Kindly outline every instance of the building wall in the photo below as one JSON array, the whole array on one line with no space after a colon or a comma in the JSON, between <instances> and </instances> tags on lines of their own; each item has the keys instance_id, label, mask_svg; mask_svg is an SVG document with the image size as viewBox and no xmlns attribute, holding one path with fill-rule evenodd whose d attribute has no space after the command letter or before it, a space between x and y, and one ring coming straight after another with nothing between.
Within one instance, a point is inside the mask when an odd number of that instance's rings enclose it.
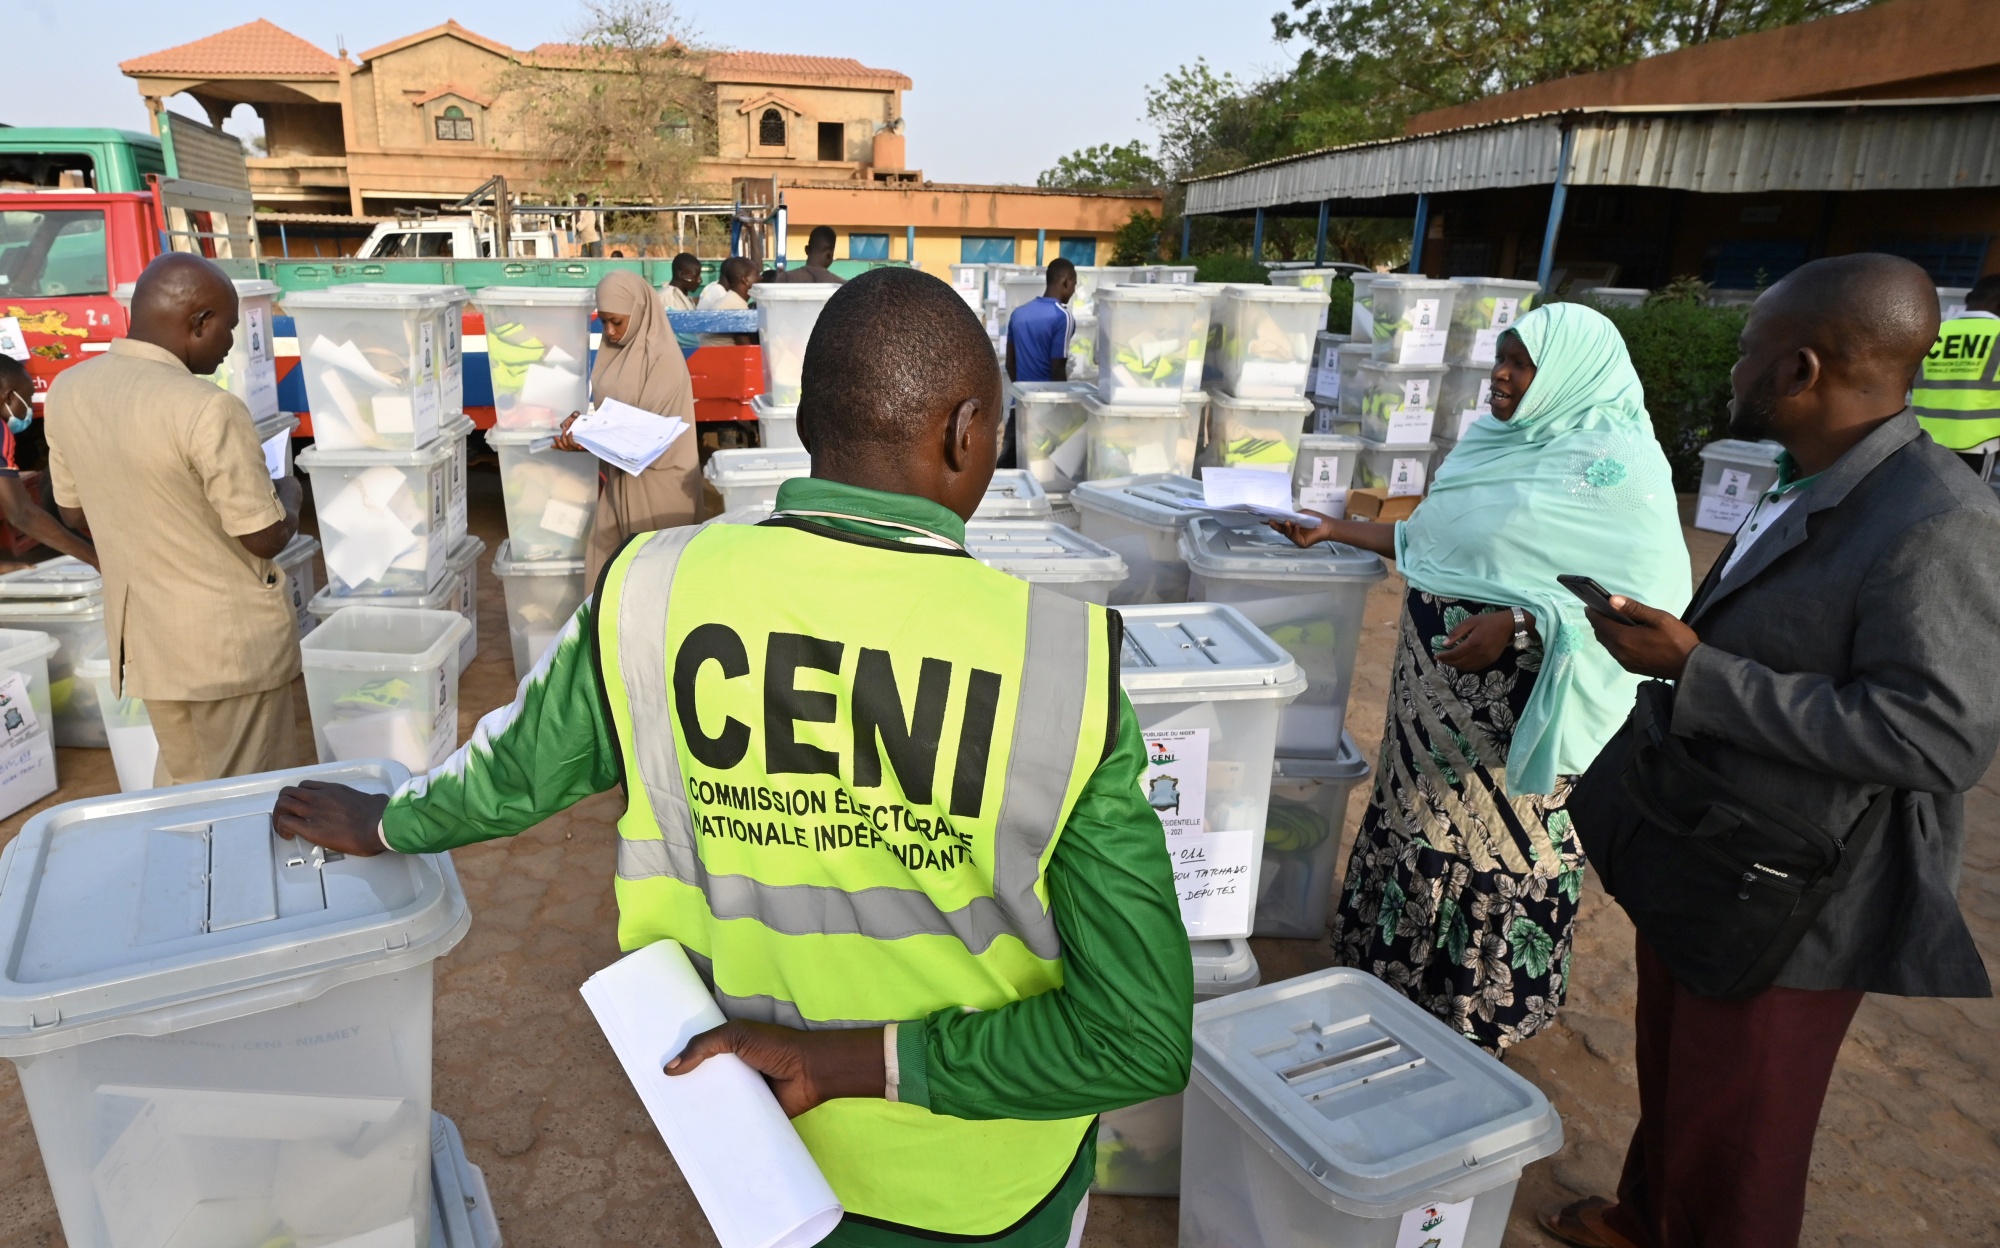
<instances>
[{"instance_id":1,"label":"building wall","mask_svg":"<svg viewBox=\"0 0 2000 1248\"><path fill-rule=\"evenodd\" d=\"M1901 98L2000 93L2000 14L1993 0L1891 0L1866 9L1775 30L1687 48L1611 70L1570 77L1419 115L1406 126L1406 134L1420 134L1534 114L1590 107L1863 98Z\"/></svg>"},{"instance_id":2,"label":"building wall","mask_svg":"<svg viewBox=\"0 0 2000 1248\"><path fill-rule=\"evenodd\" d=\"M457 155L461 148L518 153L527 152L528 140L522 116L523 92L505 90L511 69L507 59L465 40L443 36L376 57L353 76L357 137L370 150ZM471 144L436 140L431 120L449 104L456 104L474 121L475 137ZM452 83L491 100L491 109L464 99L437 99L416 106L413 100Z\"/></svg>"},{"instance_id":3,"label":"building wall","mask_svg":"<svg viewBox=\"0 0 2000 1248\"><path fill-rule=\"evenodd\" d=\"M720 159L818 163L818 123L839 123L844 127L842 161L858 164L871 160L873 136L878 128L900 115L899 92L859 90L827 87L770 86L736 83L716 84L717 144ZM758 139L763 106L745 113L738 110L746 103L775 95L780 98L777 106L787 119L787 146L781 151L762 146ZM796 104L801 111L794 113L785 104Z\"/></svg>"},{"instance_id":4,"label":"building wall","mask_svg":"<svg viewBox=\"0 0 2000 1248\"><path fill-rule=\"evenodd\" d=\"M920 228L917 233L916 267L949 281L951 265L961 262L963 240L971 231L948 228ZM888 235L888 259L905 262L909 261L906 226L881 226L837 229L836 258L853 258L852 235L858 233ZM1048 231L1043 264L1058 257L1062 238L1088 237L1095 244L1094 264L1109 264L1112 255L1113 237L1107 233L1091 233L1069 229ZM1013 263L1028 265L1036 264L1036 236L1031 233L1010 235L1014 244ZM806 241L811 225L789 231L787 257L789 266L803 263ZM979 232L978 237L998 236Z\"/></svg>"},{"instance_id":5,"label":"building wall","mask_svg":"<svg viewBox=\"0 0 2000 1248\"><path fill-rule=\"evenodd\" d=\"M337 156L345 153L340 108L336 105L315 103L305 104L274 103L256 106L265 126L266 154L272 157L295 156Z\"/></svg>"},{"instance_id":6,"label":"building wall","mask_svg":"<svg viewBox=\"0 0 2000 1248\"><path fill-rule=\"evenodd\" d=\"M917 266L941 277L949 277L949 265L960 262L963 238L1012 237L1015 263L1035 263L1037 230L1045 231L1044 261L1057 257L1063 237L1096 239L1096 262L1109 263L1113 236L1135 210L1161 212L1159 196L1051 194L1027 188L971 187L940 184L828 186L781 186L789 212L787 261L803 260L805 242L813 226L827 224L837 231L836 256L850 256L852 233L889 234L889 258L907 261L907 228L917 226Z\"/></svg>"}]
</instances>

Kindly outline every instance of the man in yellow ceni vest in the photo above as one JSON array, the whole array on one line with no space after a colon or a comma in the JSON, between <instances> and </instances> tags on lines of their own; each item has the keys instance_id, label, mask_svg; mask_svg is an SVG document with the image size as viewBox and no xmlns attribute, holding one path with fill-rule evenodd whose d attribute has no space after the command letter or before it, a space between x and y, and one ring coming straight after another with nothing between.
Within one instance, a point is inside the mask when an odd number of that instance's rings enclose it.
<instances>
[{"instance_id":1,"label":"man in yellow ceni vest","mask_svg":"<svg viewBox=\"0 0 2000 1248\"><path fill-rule=\"evenodd\" d=\"M806 349L799 423L814 475L785 483L769 521L643 533L628 543L510 705L487 715L457 755L388 798L315 782L283 792L276 828L348 853L433 852L517 832L592 794L625 784L616 886L621 947L681 941L731 1022L692 1041L670 1074L731 1050L765 1075L848 1212L829 1243L874 1246L951 1240L1058 1248L1081 1235L1095 1155L1095 1114L1182 1089L1191 1057L1192 967L1160 824L1141 792L1145 744L1119 684L1119 617L980 565L964 552L964 529L994 471L1002 398L998 368L980 323L948 285L912 269L880 269L849 282L828 301Z\"/></svg>"},{"instance_id":2,"label":"man in yellow ceni vest","mask_svg":"<svg viewBox=\"0 0 2000 1248\"><path fill-rule=\"evenodd\" d=\"M1912 393L1912 409L1923 429L1940 445L1961 455L1985 479L1991 480L1996 451L2000 451L2000 374L1995 374L2000 354L1995 348L2000 334L2000 273L1982 277L1968 292L1963 312L1941 324L1938 337L1922 365Z\"/></svg>"}]
</instances>

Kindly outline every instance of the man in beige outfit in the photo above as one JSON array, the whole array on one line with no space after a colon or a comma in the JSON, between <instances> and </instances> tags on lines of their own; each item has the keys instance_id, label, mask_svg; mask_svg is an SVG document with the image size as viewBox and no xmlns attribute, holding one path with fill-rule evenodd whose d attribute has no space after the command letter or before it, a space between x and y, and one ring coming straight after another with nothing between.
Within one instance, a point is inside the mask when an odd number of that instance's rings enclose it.
<instances>
[{"instance_id":1,"label":"man in beige outfit","mask_svg":"<svg viewBox=\"0 0 2000 1248\"><path fill-rule=\"evenodd\" d=\"M292 681L300 670L296 626L283 572L272 562L297 532L301 492L296 478L271 481L249 411L241 400L200 377L218 367L230 348L238 314L235 290L220 269L193 254L169 253L149 264L133 292L130 336L58 377L47 394L46 422L52 490L68 524L92 533L103 567L106 627L114 686L145 701L160 747L155 783L180 784L283 768L296 762Z\"/></svg>"}]
</instances>

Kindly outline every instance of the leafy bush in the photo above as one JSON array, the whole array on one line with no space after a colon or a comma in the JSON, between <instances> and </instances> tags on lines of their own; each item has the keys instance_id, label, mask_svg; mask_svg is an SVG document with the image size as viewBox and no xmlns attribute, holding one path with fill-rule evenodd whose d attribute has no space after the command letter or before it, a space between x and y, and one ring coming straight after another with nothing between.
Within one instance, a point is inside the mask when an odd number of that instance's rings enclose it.
<instances>
[{"instance_id":1,"label":"leafy bush","mask_svg":"<svg viewBox=\"0 0 2000 1248\"><path fill-rule=\"evenodd\" d=\"M1112 265L1160 264L1163 226L1162 219L1149 211L1137 210L1132 213L1126 222L1114 233Z\"/></svg>"},{"instance_id":2,"label":"leafy bush","mask_svg":"<svg viewBox=\"0 0 2000 1248\"><path fill-rule=\"evenodd\" d=\"M1330 304L1327 321L1328 331L1344 334L1350 328L1352 319L1353 285L1350 281L1340 280L1332 283L1329 289Z\"/></svg>"},{"instance_id":3,"label":"leafy bush","mask_svg":"<svg viewBox=\"0 0 2000 1248\"><path fill-rule=\"evenodd\" d=\"M1737 341L1748 313L1746 308L1708 307L1694 302L1661 300L1637 308L1602 308L1622 334L1645 391L1646 405L1661 444L1673 468L1676 489L1687 493L1697 488L1701 472L1700 446L1726 435L1731 370L1737 358Z\"/></svg>"},{"instance_id":4,"label":"leafy bush","mask_svg":"<svg viewBox=\"0 0 2000 1248\"><path fill-rule=\"evenodd\" d=\"M1195 280L1202 282L1228 282L1269 284L1268 270L1262 265L1245 257L1225 254L1213 254L1196 258Z\"/></svg>"}]
</instances>

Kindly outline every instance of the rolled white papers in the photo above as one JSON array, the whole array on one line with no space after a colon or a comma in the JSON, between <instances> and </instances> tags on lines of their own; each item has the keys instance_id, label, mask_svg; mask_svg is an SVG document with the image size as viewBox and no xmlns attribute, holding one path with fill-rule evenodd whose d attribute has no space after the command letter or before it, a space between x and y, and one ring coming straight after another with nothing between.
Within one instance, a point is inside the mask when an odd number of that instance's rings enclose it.
<instances>
[{"instance_id":1,"label":"rolled white papers","mask_svg":"<svg viewBox=\"0 0 2000 1248\"><path fill-rule=\"evenodd\" d=\"M669 1078L662 1067L694 1036L726 1021L676 941L662 940L633 953L588 979L580 990L698 1200L722 1248L806 1248L831 1234L844 1210L761 1076L733 1055L714 1056L690 1073Z\"/></svg>"}]
</instances>

